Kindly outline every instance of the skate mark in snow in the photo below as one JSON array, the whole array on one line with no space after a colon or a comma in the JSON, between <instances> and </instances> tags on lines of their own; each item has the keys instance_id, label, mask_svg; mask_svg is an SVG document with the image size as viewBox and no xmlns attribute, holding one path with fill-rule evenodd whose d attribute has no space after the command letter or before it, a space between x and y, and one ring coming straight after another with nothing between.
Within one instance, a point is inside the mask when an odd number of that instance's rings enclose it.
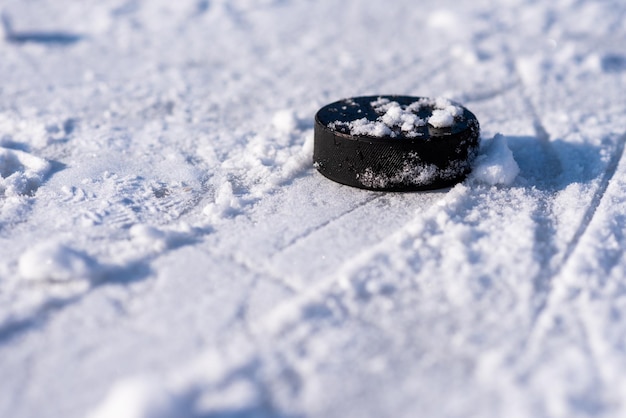
<instances>
[{"instance_id":1,"label":"skate mark in snow","mask_svg":"<svg viewBox=\"0 0 626 418\"><path fill-rule=\"evenodd\" d=\"M540 189L536 195L537 207L534 214L535 222L535 228L534 253L540 267L538 274L533 279L533 286L539 301L537 306L533 308L533 317L531 321L533 326L545 307L552 289L552 280L555 274L554 262L558 252L558 247L555 241L557 231L553 211L551 207L554 196L562 181L563 168L561 162L548 133L531 98L526 90L523 78L515 66L518 83L521 87L524 101L526 108L533 120L533 128L535 132L535 137L541 149L541 156L544 160L536 174L534 182Z\"/></svg>"},{"instance_id":2,"label":"skate mark in snow","mask_svg":"<svg viewBox=\"0 0 626 418\"><path fill-rule=\"evenodd\" d=\"M572 237L557 264L553 270L553 277L557 277L568 264L573 254L587 231L595 216L598 208L604 199L607 190L617 170L618 166L624 155L626 139L626 132L617 141L617 143L598 186L584 214L581 222ZM537 325L543 323L555 314L550 309L551 301L550 297L547 297L533 322L533 328L526 341L526 346L538 344L546 330ZM584 320L579 318L581 328L583 328L585 332L589 333L588 326L583 324Z\"/></svg>"},{"instance_id":3,"label":"skate mark in snow","mask_svg":"<svg viewBox=\"0 0 626 418\"><path fill-rule=\"evenodd\" d=\"M249 260L236 254L234 254L227 258L236 265L241 267L245 270L256 275L263 276L263 278L269 280L273 283L278 285L289 293L294 294L298 293L300 289L296 286L295 286L287 280L270 272L260 268L258 264L254 264Z\"/></svg>"},{"instance_id":4,"label":"skate mark in snow","mask_svg":"<svg viewBox=\"0 0 626 418\"><path fill-rule=\"evenodd\" d=\"M558 270L560 270L568 261L578 244L581 238L585 233L589 226L594 216L596 211L602 200L612 179L615 174L620 161L624 154L626 139L626 132L618 139L615 151L612 154L600 183L594 194L590 203L586 210L581 223L578 227L567 247L563 256L559 263Z\"/></svg>"},{"instance_id":5,"label":"skate mark in snow","mask_svg":"<svg viewBox=\"0 0 626 418\"><path fill-rule=\"evenodd\" d=\"M551 308L555 295L553 282L561 273L569 261L592 222L596 213L617 170L619 163L623 157L626 140L626 132L619 137L603 174L578 226L561 254L554 254L559 257L552 260L548 270L539 274L538 279L549 280L547 292L536 308L532 319L530 331L524 343L524 350L528 347L536 347L545 334L546 329L539 325L544 323L551 317L555 315ZM577 320L581 332L590 333L581 317ZM593 355L589 340L583 342L588 352ZM597 149L595 153L591 152L589 158L601 158ZM578 179L582 181L590 181L591 179Z\"/></svg>"},{"instance_id":6,"label":"skate mark in snow","mask_svg":"<svg viewBox=\"0 0 626 418\"><path fill-rule=\"evenodd\" d=\"M382 197L382 195L377 195L371 196L353 207L346 210L312 228L306 230L300 234L294 237L287 243L278 247L274 256L283 252L306 238L348 215L364 207L370 203Z\"/></svg>"},{"instance_id":7,"label":"skate mark in snow","mask_svg":"<svg viewBox=\"0 0 626 418\"><path fill-rule=\"evenodd\" d=\"M48 45L67 46L82 40L84 36L74 33L62 31L15 31L13 28L12 21L9 15L2 13L1 17L4 33L5 40L9 43L14 44L34 43Z\"/></svg>"}]
</instances>

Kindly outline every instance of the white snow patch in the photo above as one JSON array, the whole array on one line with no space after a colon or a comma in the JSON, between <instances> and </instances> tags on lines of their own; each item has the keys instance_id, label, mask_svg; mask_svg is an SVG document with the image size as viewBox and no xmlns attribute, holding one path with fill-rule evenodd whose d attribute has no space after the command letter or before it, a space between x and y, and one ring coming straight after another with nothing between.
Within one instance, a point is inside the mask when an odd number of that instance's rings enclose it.
<instances>
[{"instance_id":1,"label":"white snow patch","mask_svg":"<svg viewBox=\"0 0 626 418\"><path fill-rule=\"evenodd\" d=\"M175 418L181 413L175 398L167 388L162 385L157 377L139 376L125 379L116 383L110 390L107 396L101 404L95 408L93 412L86 416L89 418Z\"/></svg>"},{"instance_id":2,"label":"white snow patch","mask_svg":"<svg viewBox=\"0 0 626 418\"><path fill-rule=\"evenodd\" d=\"M377 137L393 136L395 135L391 130L389 126L383 122L377 121L370 121L366 118L363 118L356 120L349 123L350 129L351 134L356 135L367 135Z\"/></svg>"},{"instance_id":3,"label":"white snow patch","mask_svg":"<svg viewBox=\"0 0 626 418\"><path fill-rule=\"evenodd\" d=\"M537 54L537 55L522 56L516 60L516 68L524 84L528 86L533 86L541 82L542 79L547 71L547 64L543 56Z\"/></svg>"},{"instance_id":4,"label":"white snow patch","mask_svg":"<svg viewBox=\"0 0 626 418\"><path fill-rule=\"evenodd\" d=\"M403 132L410 132L417 126L422 126L426 123L422 119L418 118L415 114L402 108L397 102L392 102L386 112L382 117L382 122L389 127L399 126Z\"/></svg>"},{"instance_id":5,"label":"white snow patch","mask_svg":"<svg viewBox=\"0 0 626 418\"><path fill-rule=\"evenodd\" d=\"M3 143L10 142L22 143L37 147L43 147L49 144L52 139L59 139L60 135L63 135L62 123L57 120L44 121L29 117L25 117L14 112L4 112L0 114L0 147Z\"/></svg>"},{"instance_id":6,"label":"white snow patch","mask_svg":"<svg viewBox=\"0 0 626 418\"><path fill-rule=\"evenodd\" d=\"M426 101L422 103L432 105L433 107L432 115L428 119L428 123L435 128L444 128L451 127L454 123L455 119L459 117L462 113L462 109L460 107L453 104L448 100L444 98L437 98L433 101Z\"/></svg>"},{"instance_id":7,"label":"white snow patch","mask_svg":"<svg viewBox=\"0 0 626 418\"><path fill-rule=\"evenodd\" d=\"M457 44L450 49L450 53L452 56L457 58L467 66L472 66L478 64L481 60L478 54L474 49L469 46L462 44Z\"/></svg>"},{"instance_id":8,"label":"white snow patch","mask_svg":"<svg viewBox=\"0 0 626 418\"><path fill-rule=\"evenodd\" d=\"M163 231L148 225L138 224L131 227L129 232L131 237L135 243L141 246L150 248L156 251L162 251L168 247L168 235Z\"/></svg>"},{"instance_id":9,"label":"white snow patch","mask_svg":"<svg viewBox=\"0 0 626 418\"><path fill-rule=\"evenodd\" d=\"M434 109L432 115L429 119L429 124L437 128L441 128L448 127L452 126L454 122L454 118L451 113L445 110Z\"/></svg>"},{"instance_id":10,"label":"white snow patch","mask_svg":"<svg viewBox=\"0 0 626 418\"><path fill-rule=\"evenodd\" d=\"M241 202L234 194L232 184L228 181L224 180L215 193L214 201L205 206L202 212L209 217L212 221L216 221L227 216L231 216L236 213L241 207Z\"/></svg>"},{"instance_id":11,"label":"white snow patch","mask_svg":"<svg viewBox=\"0 0 626 418\"><path fill-rule=\"evenodd\" d=\"M111 258L107 261L113 266L121 266L135 263L148 259L164 252L169 249L188 244L196 239L194 238L207 231L206 227L195 227L184 222L178 224L165 227L157 227L146 224L135 224L129 230L129 239L116 242L110 249Z\"/></svg>"},{"instance_id":12,"label":"white snow patch","mask_svg":"<svg viewBox=\"0 0 626 418\"><path fill-rule=\"evenodd\" d=\"M245 147L236 150L225 160L221 164L224 175L215 178L213 199L203 207L203 214L209 218L211 222L218 222L238 214L247 206L289 181L304 171L312 167L311 156L313 149L313 133L312 129L293 132L276 132L268 130L268 134L258 133L251 136Z\"/></svg>"},{"instance_id":13,"label":"white snow patch","mask_svg":"<svg viewBox=\"0 0 626 418\"><path fill-rule=\"evenodd\" d=\"M290 109L285 109L275 113L272 119L272 124L279 132L283 133L287 133L292 132L298 128L298 120L294 111Z\"/></svg>"},{"instance_id":14,"label":"white snow patch","mask_svg":"<svg viewBox=\"0 0 626 418\"><path fill-rule=\"evenodd\" d=\"M36 246L30 249L21 256L19 260L19 272L22 277L27 280L40 281L52 281L60 282L78 280L92 280L98 278L101 273L101 270L97 262L87 254L81 251L72 248L64 244L56 242L48 242Z\"/></svg>"},{"instance_id":15,"label":"white snow patch","mask_svg":"<svg viewBox=\"0 0 626 418\"><path fill-rule=\"evenodd\" d=\"M0 196L14 196L30 194L36 190L41 184L45 176L50 171L50 164L44 159L32 155L26 152L18 150L5 148L0 147Z\"/></svg>"},{"instance_id":16,"label":"white snow patch","mask_svg":"<svg viewBox=\"0 0 626 418\"><path fill-rule=\"evenodd\" d=\"M430 27L445 30L454 30L458 25L458 19L454 13L448 10L441 9L439 10L432 11L428 17L428 24Z\"/></svg>"},{"instance_id":17,"label":"white snow patch","mask_svg":"<svg viewBox=\"0 0 626 418\"><path fill-rule=\"evenodd\" d=\"M472 177L480 182L491 185L511 185L520 171L519 167L511 151L508 146L506 139L502 134L495 135L490 144L486 145L484 153L480 154L476 159L472 173Z\"/></svg>"}]
</instances>

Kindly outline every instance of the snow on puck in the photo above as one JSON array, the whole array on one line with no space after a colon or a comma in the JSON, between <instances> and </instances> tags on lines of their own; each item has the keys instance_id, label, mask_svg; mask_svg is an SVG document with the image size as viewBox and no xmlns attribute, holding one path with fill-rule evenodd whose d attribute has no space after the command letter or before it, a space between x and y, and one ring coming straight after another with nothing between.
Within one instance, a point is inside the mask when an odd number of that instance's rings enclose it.
<instances>
[{"instance_id":1,"label":"snow on puck","mask_svg":"<svg viewBox=\"0 0 626 418\"><path fill-rule=\"evenodd\" d=\"M462 106L446 99L403 96L366 96L341 100L325 106L318 111L315 118L314 150L313 157L314 164L320 173L332 180L346 185L373 190L388 191L410 191L436 189L451 186L463 180L470 171L472 162L477 153L479 142L479 124L474 114Z\"/></svg>"}]
</instances>

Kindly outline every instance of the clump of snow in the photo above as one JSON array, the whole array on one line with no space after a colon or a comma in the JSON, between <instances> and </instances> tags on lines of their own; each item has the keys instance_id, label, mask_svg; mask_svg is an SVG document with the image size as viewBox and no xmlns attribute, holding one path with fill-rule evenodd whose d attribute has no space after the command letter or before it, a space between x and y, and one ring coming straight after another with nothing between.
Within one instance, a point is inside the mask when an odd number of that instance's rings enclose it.
<instances>
[{"instance_id":1,"label":"clump of snow","mask_svg":"<svg viewBox=\"0 0 626 418\"><path fill-rule=\"evenodd\" d=\"M443 98L430 99L422 98L408 105L404 105L386 98L381 97L369 103L379 116L373 121L366 118L361 118L353 121L345 122L337 120L328 125L332 129L347 127L351 135L365 135L375 137L397 137L399 133L410 138L416 137L422 134L415 129L429 124L436 128L450 128L463 114L462 108ZM432 114L424 119L417 115L426 108Z\"/></svg>"},{"instance_id":2,"label":"clump of snow","mask_svg":"<svg viewBox=\"0 0 626 418\"><path fill-rule=\"evenodd\" d=\"M396 102L392 102L385 113L382 117L383 123L388 126L399 126L403 132L410 132L417 126L424 126L424 121L413 113L404 109Z\"/></svg>"},{"instance_id":3,"label":"clump of snow","mask_svg":"<svg viewBox=\"0 0 626 418\"><path fill-rule=\"evenodd\" d=\"M107 396L102 402L87 418L170 418L176 416L180 413L175 397L154 377L140 377L128 378L117 383L111 388Z\"/></svg>"},{"instance_id":4,"label":"clump of snow","mask_svg":"<svg viewBox=\"0 0 626 418\"><path fill-rule=\"evenodd\" d=\"M92 280L97 278L101 274L101 270L97 262L87 254L81 251L72 248L64 244L55 242L48 242L36 246L28 250L20 257L18 265L20 274L25 280L41 281L64 282L76 280Z\"/></svg>"},{"instance_id":5,"label":"clump of snow","mask_svg":"<svg viewBox=\"0 0 626 418\"><path fill-rule=\"evenodd\" d=\"M69 135L74 128L75 121L71 118L60 117L55 115L43 117L36 115L29 115L19 114L13 111L0 112L0 147L5 143L10 143L25 144L30 148L42 148L56 141L61 140Z\"/></svg>"},{"instance_id":6,"label":"clump of snow","mask_svg":"<svg viewBox=\"0 0 626 418\"><path fill-rule=\"evenodd\" d=\"M390 128L386 123L379 121L370 121L366 118L363 118L356 120L349 123L350 130L351 134L356 135L367 135L377 137L391 136L392 137L396 135Z\"/></svg>"},{"instance_id":7,"label":"clump of snow","mask_svg":"<svg viewBox=\"0 0 626 418\"><path fill-rule=\"evenodd\" d=\"M518 164L517 164L504 136L500 134L496 134L490 143L485 147L485 151L476 158L472 174L472 177L480 182L491 185L510 185L515 179L520 171Z\"/></svg>"},{"instance_id":8,"label":"clump of snow","mask_svg":"<svg viewBox=\"0 0 626 418\"><path fill-rule=\"evenodd\" d=\"M284 133L288 133L293 131L297 129L298 125L298 120L294 111L290 109L285 109L275 113L272 119L272 124L279 132Z\"/></svg>"},{"instance_id":9,"label":"clump of snow","mask_svg":"<svg viewBox=\"0 0 626 418\"><path fill-rule=\"evenodd\" d=\"M460 117L462 113L462 108L456 105L444 98L437 98L433 100L427 99L423 99L418 102L421 106L430 106L433 108L431 116L427 120L428 124L436 128L444 128L451 127L456 119Z\"/></svg>"},{"instance_id":10,"label":"clump of snow","mask_svg":"<svg viewBox=\"0 0 626 418\"><path fill-rule=\"evenodd\" d=\"M131 237L136 244L149 247L157 251L162 251L168 247L168 235L163 231L151 226L142 224L132 225L129 232Z\"/></svg>"},{"instance_id":11,"label":"clump of snow","mask_svg":"<svg viewBox=\"0 0 626 418\"><path fill-rule=\"evenodd\" d=\"M304 129L299 124L294 113L290 111L281 111L272 125L267 127L264 132L258 132L248 138L244 147L232 151L229 156L219 164L224 174L213 180L213 199L205 205L202 212L214 224L238 214L246 207L278 187L290 181L303 172L311 168L311 157L314 139L312 129ZM218 158L210 151L209 158Z\"/></svg>"},{"instance_id":12,"label":"clump of snow","mask_svg":"<svg viewBox=\"0 0 626 418\"><path fill-rule=\"evenodd\" d=\"M33 193L41 184L45 176L50 171L50 164L45 160L23 151L5 148L0 147L0 195L9 196L28 195Z\"/></svg>"},{"instance_id":13,"label":"clump of snow","mask_svg":"<svg viewBox=\"0 0 626 418\"><path fill-rule=\"evenodd\" d=\"M310 168L310 157L313 151L313 136L311 132L305 138L303 143L300 147L294 146L294 150L284 157L284 161L280 167L280 171L268 177L270 184L274 186L278 186L284 183L306 169Z\"/></svg>"},{"instance_id":14,"label":"clump of snow","mask_svg":"<svg viewBox=\"0 0 626 418\"><path fill-rule=\"evenodd\" d=\"M382 97L370 103L370 104L379 116L375 122L370 122L371 126L381 124L388 128L389 134L379 129L378 132L383 134L375 135L371 135L379 137L386 136L396 137L397 135L392 128L399 128L402 133L408 137L414 137L420 135L414 128L425 126L428 121L418 117L417 112L421 111L422 101L415 102L407 106L401 105L397 102ZM350 130L352 133L359 134L359 132Z\"/></svg>"},{"instance_id":15,"label":"clump of snow","mask_svg":"<svg viewBox=\"0 0 626 418\"><path fill-rule=\"evenodd\" d=\"M215 192L214 201L205 206L202 212L209 217L212 221L216 221L225 217L234 215L241 208L241 202L234 194L232 185L230 181L224 180Z\"/></svg>"},{"instance_id":16,"label":"clump of snow","mask_svg":"<svg viewBox=\"0 0 626 418\"><path fill-rule=\"evenodd\" d=\"M173 227L165 228L159 228L144 224L136 224L131 227L129 231L131 241L136 251L143 256L150 253L159 253L163 251L186 243L193 240L193 236L201 231L183 222Z\"/></svg>"},{"instance_id":17,"label":"clump of snow","mask_svg":"<svg viewBox=\"0 0 626 418\"><path fill-rule=\"evenodd\" d=\"M434 127L438 128L449 127L453 125L454 121L454 117L449 111L438 109L434 109L432 115L429 119L429 123Z\"/></svg>"}]
</instances>

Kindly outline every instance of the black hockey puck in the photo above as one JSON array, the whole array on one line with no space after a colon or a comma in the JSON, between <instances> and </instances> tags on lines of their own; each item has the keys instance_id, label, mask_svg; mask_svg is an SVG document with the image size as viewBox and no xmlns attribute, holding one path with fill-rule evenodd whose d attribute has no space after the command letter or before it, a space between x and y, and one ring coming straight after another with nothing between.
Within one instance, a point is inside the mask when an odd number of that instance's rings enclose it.
<instances>
[{"instance_id":1,"label":"black hockey puck","mask_svg":"<svg viewBox=\"0 0 626 418\"><path fill-rule=\"evenodd\" d=\"M474 114L459 104L443 99L389 95L357 97L334 102L320 109L315 118L314 148L313 161L319 172L330 179L346 185L372 190L389 191L410 191L436 189L451 186L463 180L469 172L479 144L479 124Z\"/></svg>"}]
</instances>

